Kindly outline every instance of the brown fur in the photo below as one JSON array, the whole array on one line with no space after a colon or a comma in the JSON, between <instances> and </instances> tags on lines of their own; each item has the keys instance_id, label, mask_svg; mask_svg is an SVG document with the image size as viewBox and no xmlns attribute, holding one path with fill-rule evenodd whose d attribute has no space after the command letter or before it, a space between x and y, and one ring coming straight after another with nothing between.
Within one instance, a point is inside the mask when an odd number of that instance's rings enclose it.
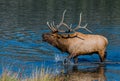
<instances>
[{"instance_id":1,"label":"brown fur","mask_svg":"<svg viewBox=\"0 0 120 81\"><path fill-rule=\"evenodd\" d=\"M76 63L77 61L77 56L82 55L97 53L100 56L101 62L105 60L105 54L106 48L108 44L108 42L107 38L103 37L105 36L97 35L85 34L78 32L76 32L72 34L65 34L51 33L47 33L43 34L43 40L58 48L62 51L64 52L68 52L70 55L68 57L69 59L73 57L75 60Z\"/></svg>"}]
</instances>

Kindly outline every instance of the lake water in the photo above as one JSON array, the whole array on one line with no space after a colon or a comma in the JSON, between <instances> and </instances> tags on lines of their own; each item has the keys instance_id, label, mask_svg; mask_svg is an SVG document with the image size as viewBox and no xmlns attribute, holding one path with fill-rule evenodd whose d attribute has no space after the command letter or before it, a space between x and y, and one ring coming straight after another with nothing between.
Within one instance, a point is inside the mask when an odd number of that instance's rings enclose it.
<instances>
[{"instance_id":1,"label":"lake water","mask_svg":"<svg viewBox=\"0 0 120 81\"><path fill-rule=\"evenodd\" d=\"M103 35L107 37L109 41L109 46L108 44L107 52L108 52L106 61L102 69L104 70L103 76L106 77L107 81L119 81L120 79L120 43L119 45L120 39L120 0L0 0L0 73L2 73L3 69L4 68L8 68L16 72L20 71L23 75L27 75L29 76L32 71L37 67L39 68L43 67L47 67L55 69L54 73L58 73L59 74L63 69L65 74L69 74L69 72L75 73L74 72L74 65L69 65L69 67L64 66L62 62L67 55L67 53L63 53L61 52L57 49L49 44L42 41L42 37L41 36L43 33L50 32L50 31L46 24L47 21L51 21L49 22L55 21L55 24L58 24L60 22L62 14L65 9L67 10L65 17L65 22L68 24L73 24L74 26L78 24L79 18L79 13L82 12L82 25L83 25L88 22L88 27L93 33L94 34L98 34ZM87 69L91 69L101 67L99 62L99 58L96 54L91 56L87 55L88 56L80 56L79 59L79 63L77 66L77 72L81 72ZM85 33L90 33L82 29L78 31ZM93 69L98 72L98 68L97 70Z\"/></svg>"}]
</instances>

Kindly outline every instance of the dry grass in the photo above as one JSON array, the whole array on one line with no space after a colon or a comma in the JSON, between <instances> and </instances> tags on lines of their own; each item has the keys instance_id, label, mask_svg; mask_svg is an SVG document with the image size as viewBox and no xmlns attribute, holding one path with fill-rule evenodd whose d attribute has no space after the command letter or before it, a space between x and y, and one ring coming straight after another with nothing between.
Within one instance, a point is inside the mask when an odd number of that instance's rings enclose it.
<instances>
[{"instance_id":1,"label":"dry grass","mask_svg":"<svg viewBox=\"0 0 120 81\"><path fill-rule=\"evenodd\" d=\"M0 78L0 81L20 81L16 73L13 73L7 70L5 70L2 74Z\"/></svg>"},{"instance_id":2,"label":"dry grass","mask_svg":"<svg viewBox=\"0 0 120 81\"><path fill-rule=\"evenodd\" d=\"M18 73L14 73L8 70L4 70L1 76L0 77L0 81L61 81L59 79L55 78L55 77L52 73L51 75L51 70L50 69L46 69L42 68L38 70L37 68L35 71L34 70L30 77L23 77L25 78L21 77L22 76Z\"/></svg>"}]
</instances>

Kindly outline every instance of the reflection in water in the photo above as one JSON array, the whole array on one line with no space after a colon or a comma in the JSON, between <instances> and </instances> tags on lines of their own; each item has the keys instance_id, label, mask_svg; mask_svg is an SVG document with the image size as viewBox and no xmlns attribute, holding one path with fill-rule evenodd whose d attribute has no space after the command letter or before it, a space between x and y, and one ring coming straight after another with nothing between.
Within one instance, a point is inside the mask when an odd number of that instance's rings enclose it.
<instances>
[{"instance_id":1,"label":"reflection in water","mask_svg":"<svg viewBox=\"0 0 120 81\"><path fill-rule=\"evenodd\" d=\"M64 77L68 79L68 81L106 81L105 71L105 67L101 66L101 65L94 67L85 68L81 69L78 68L78 65L74 65L72 68L72 69L67 70L66 73L68 75L64 75L67 77ZM65 66L66 70L69 66Z\"/></svg>"}]
</instances>

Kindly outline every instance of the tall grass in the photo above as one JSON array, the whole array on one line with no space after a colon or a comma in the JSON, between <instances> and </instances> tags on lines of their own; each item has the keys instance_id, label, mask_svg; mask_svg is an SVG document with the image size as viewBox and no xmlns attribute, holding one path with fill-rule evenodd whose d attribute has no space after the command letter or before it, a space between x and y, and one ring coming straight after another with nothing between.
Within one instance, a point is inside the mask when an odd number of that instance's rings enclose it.
<instances>
[{"instance_id":1,"label":"tall grass","mask_svg":"<svg viewBox=\"0 0 120 81\"><path fill-rule=\"evenodd\" d=\"M24 81L51 81L51 79L53 75L50 75L50 69L48 70L49 69L40 68L42 69L37 69L34 71L33 72L31 76L31 77L24 79Z\"/></svg>"},{"instance_id":2,"label":"tall grass","mask_svg":"<svg viewBox=\"0 0 120 81\"><path fill-rule=\"evenodd\" d=\"M18 74L10 72L11 71L5 70L0 77L0 81L20 81L17 75L18 75Z\"/></svg>"},{"instance_id":3,"label":"tall grass","mask_svg":"<svg viewBox=\"0 0 120 81\"><path fill-rule=\"evenodd\" d=\"M18 73L15 73L8 70L4 70L0 77L0 81L60 81L57 76L56 78L54 74L50 74L52 73L50 69L46 69L42 68L41 69L37 69L34 71L33 72L30 77L20 77L22 76Z\"/></svg>"}]
</instances>

